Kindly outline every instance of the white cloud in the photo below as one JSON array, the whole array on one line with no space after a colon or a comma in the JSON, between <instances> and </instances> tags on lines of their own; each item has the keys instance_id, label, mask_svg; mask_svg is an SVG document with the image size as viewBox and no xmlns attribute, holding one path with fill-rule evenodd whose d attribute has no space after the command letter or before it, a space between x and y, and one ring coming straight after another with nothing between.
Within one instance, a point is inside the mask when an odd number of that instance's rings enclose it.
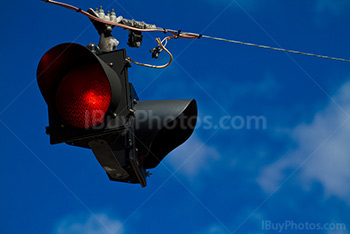
<instances>
[{"instance_id":1,"label":"white cloud","mask_svg":"<svg viewBox=\"0 0 350 234\"><path fill-rule=\"evenodd\" d=\"M206 233L209 234L218 234L227 232L227 230L223 227L219 225L214 225L210 227L209 227Z\"/></svg>"},{"instance_id":2,"label":"white cloud","mask_svg":"<svg viewBox=\"0 0 350 234\"><path fill-rule=\"evenodd\" d=\"M266 233L265 231L261 229L262 227L262 222L267 220L265 214L258 210L252 214L252 208L248 208L241 211L236 217L232 217L230 218L234 220L233 221L225 223L220 223L216 222L204 227L203 229L193 233L194 234L212 234L233 233L241 233L240 225L243 224L237 221L237 217L243 217L249 217L249 220L245 223L244 224L250 226L252 230L249 233ZM256 230L254 232L253 229L254 229Z\"/></svg>"},{"instance_id":3,"label":"white cloud","mask_svg":"<svg viewBox=\"0 0 350 234\"><path fill-rule=\"evenodd\" d=\"M122 224L119 220L111 218L106 214L101 213L94 215L81 215L73 216L71 215L66 217L60 221L55 229L54 233L57 234L83 234L81 233L88 234L122 234L123 232Z\"/></svg>"},{"instance_id":4,"label":"white cloud","mask_svg":"<svg viewBox=\"0 0 350 234\"><path fill-rule=\"evenodd\" d=\"M322 111L316 114L311 124L302 124L291 131L291 135L297 146L295 150L263 169L260 176L257 181L266 193L273 192L291 172L301 166L298 174L298 178L304 189L308 189L315 182L322 184L326 196L335 196L350 203L350 121L347 122L350 111L350 82L344 85L334 97L334 99L342 108L332 102ZM342 111L345 110L347 114Z\"/></svg>"},{"instance_id":5,"label":"white cloud","mask_svg":"<svg viewBox=\"0 0 350 234\"><path fill-rule=\"evenodd\" d=\"M193 234L216 234L227 233L232 232L225 227L225 226L218 223L216 223L205 227L205 228L199 231L194 232Z\"/></svg>"},{"instance_id":6,"label":"white cloud","mask_svg":"<svg viewBox=\"0 0 350 234\"><path fill-rule=\"evenodd\" d=\"M168 157L168 161L175 170L179 169L179 172L185 175L190 178L193 178L201 172L210 169L212 165L211 163L216 160L219 160L220 156L216 149L207 145L199 139L199 137L194 133L184 144L179 147Z\"/></svg>"}]
</instances>

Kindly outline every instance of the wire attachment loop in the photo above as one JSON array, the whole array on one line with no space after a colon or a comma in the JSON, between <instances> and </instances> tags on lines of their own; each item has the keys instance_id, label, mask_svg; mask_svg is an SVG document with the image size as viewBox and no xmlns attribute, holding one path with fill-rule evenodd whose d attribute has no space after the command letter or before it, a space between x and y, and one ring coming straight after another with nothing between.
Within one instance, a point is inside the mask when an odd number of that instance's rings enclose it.
<instances>
[{"instance_id":1,"label":"wire attachment loop","mask_svg":"<svg viewBox=\"0 0 350 234\"><path fill-rule=\"evenodd\" d=\"M160 69L168 67L172 62L173 61L173 57L171 53L165 48L166 43L167 45L167 38L166 38L161 41L160 38L157 38L156 40L158 44L158 46L162 49L159 51L163 50L167 52L169 54L170 58L169 62L167 64L158 66L157 65L153 65L141 63L135 61L129 57L128 58L129 60L137 65L144 66L146 67ZM165 41L166 41L164 46L163 44L163 41Z\"/></svg>"}]
</instances>

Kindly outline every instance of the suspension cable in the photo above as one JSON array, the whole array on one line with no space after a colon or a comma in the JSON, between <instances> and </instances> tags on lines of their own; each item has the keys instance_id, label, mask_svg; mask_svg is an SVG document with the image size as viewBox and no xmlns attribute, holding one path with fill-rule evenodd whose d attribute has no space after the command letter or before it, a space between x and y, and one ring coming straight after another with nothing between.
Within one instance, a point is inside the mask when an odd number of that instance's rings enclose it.
<instances>
[{"instance_id":1,"label":"suspension cable","mask_svg":"<svg viewBox=\"0 0 350 234\"><path fill-rule=\"evenodd\" d=\"M179 38L190 39L199 39L203 37L208 39L244 45L284 52L309 56L331 60L346 62L350 63L350 59L339 58L335 57L327 56L311 53L275 47L246 42L239 41L210 36L199 34L187 32L181 32L181 30L175 30L156 27L154 28L139 28L106 20L100 18L92 15L85 11L80 8L67 4L51 0L40 0L42 1L50 3L64 7L73 10L86 16L92 20L102 23L110 25L117 26L122 28L136 31L147 32L161 32L174 34L165 38L166 42L171 39ZM172 55L163 45L161 41L158 45L170 55L171 59L169 63L165 65L161 66L156 66L144 64L142 65L147 65L149 67L160 68L170 65L172 59ZM133 62L135 61L129 59ZM141 65L141 63L138 64Z\"/></svg>"}]
</instances>

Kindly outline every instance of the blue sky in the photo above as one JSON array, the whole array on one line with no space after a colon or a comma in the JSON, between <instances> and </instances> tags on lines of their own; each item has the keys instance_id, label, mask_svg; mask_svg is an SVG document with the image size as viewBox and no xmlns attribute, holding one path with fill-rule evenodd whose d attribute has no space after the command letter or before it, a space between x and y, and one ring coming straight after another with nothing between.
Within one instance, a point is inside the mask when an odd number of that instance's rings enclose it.
<instances>
[{"instance_id":1,"label":"blue sky","mask_svg":"<svg viewBox=\"0 0 350 234\"><path fill-rule=\"evenodd\" d=\"M19 1L4 1L0 20L2 28L1 46L1 82L0 121L2 160L0 167L0 215L1 233L13 234L22 233L48 234L79 233L95 234L164 233L216 234L221 233L279 233L262 227L263 222L279 224L343 224L345 228L317 231L319 233L350 233L350 121L350 80L349 63L339 62L202 39L198 40L171 40L167 47L174 55L174 62L168 69L156 70L135 66L129 69L129 77L142 100L196 98L198 105L200 122L191 138L165 158L162 164L155 168L146 188L135 185L110 182L91 151L62 144L51 146L44 130L48 123L47 108L36 83L36 69L41 56L50 48L63 42L73 42L85 45L91 42L98 43L98 35L86 17L69 10L39 1ZM348 29L350 4L348 0L272 1L242 0L166 1L91 1L68 0L67 3L86 9L103 5L106 10L115 9L118 15L144 21L168 28L201 33L208 35L346 58L350 57L350 34ZM164 37L164 33L145 33L143 46L138 49L126 47L127 32L115 27L113 34L120 42L119 48L126 48L129 56L138 61L161 64L167 61L167 55L160 55L160 61L152 60L148 50L156 46L155 37ZM267 125L248 129L248 119L252 117L262 117ZM316 231L283 228L284 233L316 233ZM219 125L222 118L234 120L231 125ZM204 124L209 118L213 127Z\"/></svg>"}]
</instances>

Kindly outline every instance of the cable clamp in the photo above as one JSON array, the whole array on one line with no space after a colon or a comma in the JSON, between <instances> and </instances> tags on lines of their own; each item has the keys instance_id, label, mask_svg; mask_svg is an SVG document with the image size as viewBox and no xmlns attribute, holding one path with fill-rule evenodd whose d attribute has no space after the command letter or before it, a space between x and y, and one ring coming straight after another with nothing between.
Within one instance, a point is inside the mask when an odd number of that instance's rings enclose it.
<instances>
[{"instance_id":1,"label":"cable clamp","mask_svg":"<svg viewBox=\"0 0 350 234\"><path fill-rule=\"evenodd\" d=\"M176 39L178 39L179 38L182 31L183 30L178 30L177 34L175 38Z\"/></svg>"}]
</instances>

